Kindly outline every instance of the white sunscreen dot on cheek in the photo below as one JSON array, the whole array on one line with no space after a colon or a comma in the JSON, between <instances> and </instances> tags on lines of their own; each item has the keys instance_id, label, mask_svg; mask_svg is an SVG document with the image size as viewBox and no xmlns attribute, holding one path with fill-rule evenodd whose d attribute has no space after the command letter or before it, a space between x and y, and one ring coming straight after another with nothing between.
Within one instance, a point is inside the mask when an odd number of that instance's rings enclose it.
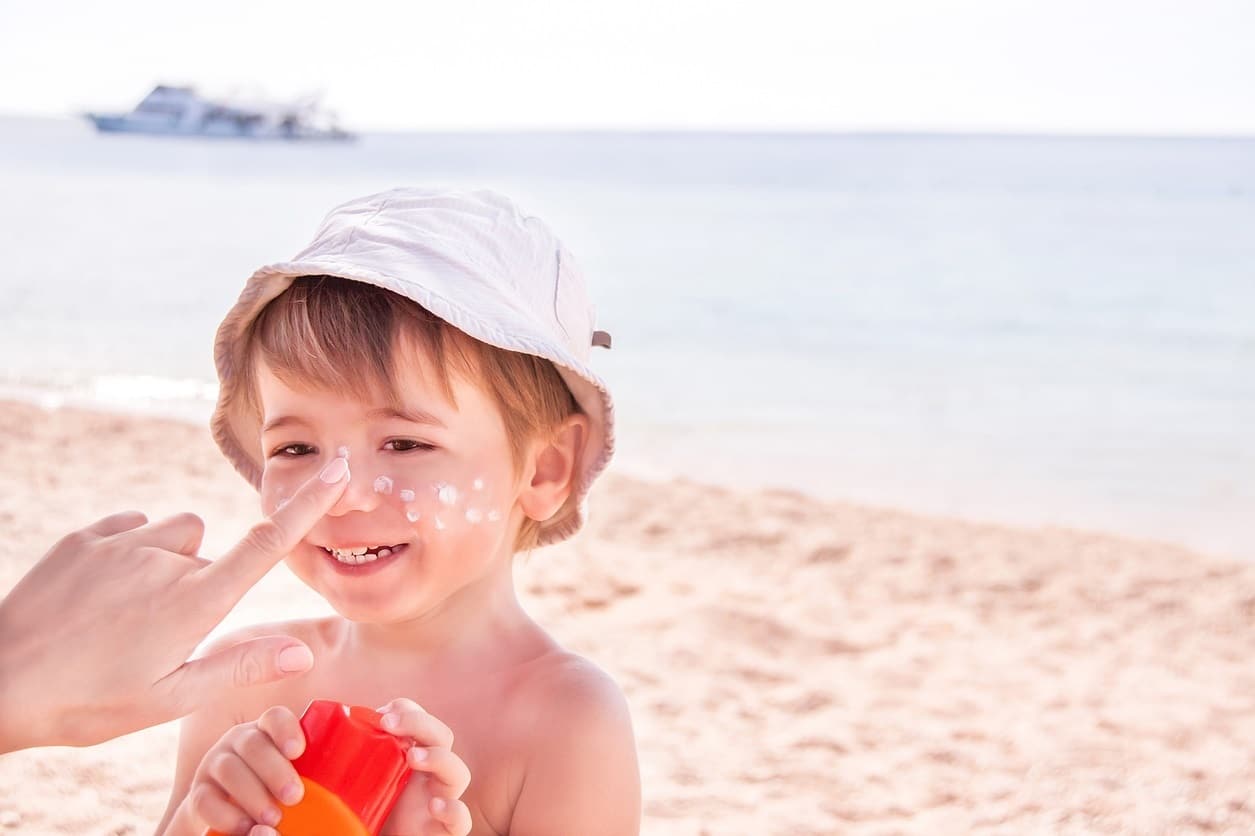
<instances>
[{"instance_id":1,"label":"white sunscreen dot on cheek","mask_svg":"<svg viewBox=\"0 0 1255 836\"><path fill-rule=\"evenodd\" d=\"M434 518L434 525L437 530L445 530L446 526L439 516Z\"/></svg>"},{"instance_id":2,"label":"white sunscreen dot on cheek","mask_svg":"<svg viewBox=\"0 0 1255 836\"><path fill-rule=\"evenodd\" d=\"M477 491L481 491L484 487L484 483L482 479L476 478L472 484L473 489Z\"/></svg>"},{"instance_id":3,"label":"white sunscreen dot on cheek","mask_svg":"<svg viewBox=\"0 0 1255 836\"><path fill-rule=\"evenodd\" d=\"M473 524L476 524L482 521L483 517L483 513L479 509L473 508L468 508L465 514L467 521Z\"/></svg>"},{"instance_id":4,"label":"white sunscreen dot on cheek","mask_svg":"<svg viewBox=\"0 0 1255 836\"><path fill-rule=\"evenodd\" d=\"M500 520L501 516L500 512L494 509L489 511L486 518L490 521L495 522Z\"/></svg>"},{"instance_id":5,"label":"white sunscreen dot on cheek","mask_svg":"<svg viewBox=\"0 0 1255 836\"><path fill-rule=\"evenodd\" d=\"M408 489L404 489L399 492L399 498L404 502L412 502L415 498L415 491Z\"/></svg>"},{"instance_id":6,"label":"white sunscreen dot on cheek","mask_svg":"<svg viewBox=\"0 0 1255 836\"><path fill-rule=\"evenodd\" d=\"M437 496L440 502L446 505L452 505L456 503L458 495L457 489L451 485L444 483L440 483L435 486Z\"/></svg>"},{"instance_id":7,"label":"white sunscreen dot on cheek","mask_svg":"<svg viewBox=\"0 0 1255 836\"><path fill-rule=\"evenodd\" d=\"M337 448L337 456L341 457L346 459L346 460L350 458L350 449L346 446L341 446Z\"/></svg>"},{"instance_id":8,"label":"white sunscreen dot on cheek","mask_svg":"<svg viewBox=\"0 0 1255 836\"><path fill-rule=\"evenodd\" d=\"M406 512L406 519L412 523L418 522L421 518L421 515L418 511L411 510Z\"/></svg>"},{"instance_id":9,"label":"white sunscreen dot on cheek","mask_svg":"<svg viewBox=\"0 0 1255 836\"><path fill-rule=\"evenodd\" d=\"M381 474L375 481L373 486L375 493L391 495L393 489L393 480L387 476Z\"/></svg>"}]
</instances>

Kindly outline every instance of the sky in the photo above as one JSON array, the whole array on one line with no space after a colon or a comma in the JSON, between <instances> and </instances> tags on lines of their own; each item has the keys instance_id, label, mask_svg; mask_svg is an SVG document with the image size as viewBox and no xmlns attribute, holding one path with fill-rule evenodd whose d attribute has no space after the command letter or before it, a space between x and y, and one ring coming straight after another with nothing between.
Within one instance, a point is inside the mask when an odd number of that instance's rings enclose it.
<instances>
[{"instance_id":1,"label":"sky","mask_svg":"<svg viewBox=\"0 0 1255 836\"><path fill-rule=\"evenodd\" d=\"M345 127L357 130L664 129L783 131L897 131L1255 135L1255 0L745 0L631 0L486 0L386 2L382 0L216 0L209 2L0 0L0 113L66 115L91 110L129 109L157 82L285 97L319 91Z\"/></svg>"}]
</instances>

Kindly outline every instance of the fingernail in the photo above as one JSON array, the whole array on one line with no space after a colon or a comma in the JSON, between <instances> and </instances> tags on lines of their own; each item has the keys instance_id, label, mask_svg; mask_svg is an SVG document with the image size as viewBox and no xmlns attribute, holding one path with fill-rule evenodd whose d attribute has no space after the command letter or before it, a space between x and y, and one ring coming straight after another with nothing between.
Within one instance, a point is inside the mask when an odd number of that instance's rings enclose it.
<instances>
[{"instance_id":1,"label":"fingernail","mask_svg":"<svg viewBox=\"0 0 1255 836\"><path fill-rule=\"evenodd\" d=\"M282 817L281 812L273 808L268 808L263 811L261 818L263 824L273 827L278 824Z\"/></svg>"},{"instance_id":2,"label":"fingernail","mask_svg":"<svg viewBox=\"0 0 1255 836\"><path fill-rule=\"evenodd\" d=\"M289 740L283 744L282 750L284 754L289 760L293 760L301 755L303 751L303 747L300 741L294 740Z\"/></svg>"},{"instance_id":3,"label":"fingernail","mask_svg":"<svg viewBox=\"0 0 1255 836\"><path fill-rule=\"evenodd\" d=\"M420 763L426 761L429 755L428 750L423 747L413 747L410 751L410 756L413 761Z\"/></svg>"},{"instance_id":4,"label":"fingernail","mask_svg":"<svg viewBox=\"0 0 1255 836\"><path fill-rule=\"evenodd\" d=\"M444 799L438 797L431 800L431 809L433 813L438 814L443 813L446 807L446 803Z\"/></svg>"},{"instance_id":5,"label":"fingernail","mask_svg":"<svg viewBox=\"0 0 1255 836\"><path fill-rule=\"evenodd\" d=\"M270 827L259 827L250 832L250 836L280 836L277 830Z\"/></svg>"},{"instance_id":6,"label":"fingernail","mask_svg":"<svg viewBox=\"0 0 1255 836\"><path fill-rule=\"evenodd\" d=\"M297 673L306 671L312 668L314 660L310 649L305 646L299 645L286 648L279 653L278 660L279 669L285 673Z\"/></svg>"},{"instance_id":7,"label":"fingernail","mask_svg":"<svg viewBox=\"0 0 1255 836\"><path fill-rule=\"evenodd\" d=\"M280 792L280 799L285 805L292 806L299 802L303 796L303 784L298 781L287 783Z\"/></svg>"},{"instance_id":8,"label":"fingernail","mask_svg":"<svg viewBox=\"0 0 1255 836\"><path fill-rule=\"evenodd\" d=\"M326 465L320 474L320 479L325 483L330 484L334 484L342 480L349 473L349 465L347 459L338 456Z\"/></svg>"},{"instance_id":9,"label":"fingernail","mask_svg":"<svg viewBox=\"0 0 1255 836\"><path fill-rule=\"evenodd\" d=\"M396 729L399 725L400 719L396 714L388 713L383 715L381 722L382 726L388 729Z\"/></svg>"}]
</instances>

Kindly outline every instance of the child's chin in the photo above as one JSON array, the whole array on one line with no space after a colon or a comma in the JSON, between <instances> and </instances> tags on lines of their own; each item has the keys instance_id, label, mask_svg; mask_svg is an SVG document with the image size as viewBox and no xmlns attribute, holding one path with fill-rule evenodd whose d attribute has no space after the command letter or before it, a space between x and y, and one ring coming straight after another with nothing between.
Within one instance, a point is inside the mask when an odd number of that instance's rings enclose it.
<instances>
[{"instance_id":1,"label":"child's chin","mask_svg":"<svg viewBox=\"0 0 1255 836\"><path fill-rule=\"evenodd\" d=\"M355 622L385 624L407 620L407 614L413 611L416 602L403 599L396 585L391 585L376 590L333 588L314 588L342 618Z\"/></svg>"}]
</instances>

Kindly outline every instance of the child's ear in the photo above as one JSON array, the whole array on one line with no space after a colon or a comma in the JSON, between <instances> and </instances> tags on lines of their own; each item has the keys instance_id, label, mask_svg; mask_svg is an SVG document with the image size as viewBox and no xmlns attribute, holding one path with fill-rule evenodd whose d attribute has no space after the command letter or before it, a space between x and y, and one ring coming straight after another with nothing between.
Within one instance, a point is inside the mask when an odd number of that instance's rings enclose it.
<instances>
[{"instance_id":1,"label":"child's ear","mask_svg":"<svg viewBox=\"0 0 1255 836\"><path fill-rule=\"evenodd\" d=\"M518 500L524 512L532 520L545 521L555 516L574 488L576 460L588 435L590 424L587 416L577 413L569 417L560 424L549 440L537 442L531 446L525 474L527 478Z\"/></svg>"}]
</instances>

